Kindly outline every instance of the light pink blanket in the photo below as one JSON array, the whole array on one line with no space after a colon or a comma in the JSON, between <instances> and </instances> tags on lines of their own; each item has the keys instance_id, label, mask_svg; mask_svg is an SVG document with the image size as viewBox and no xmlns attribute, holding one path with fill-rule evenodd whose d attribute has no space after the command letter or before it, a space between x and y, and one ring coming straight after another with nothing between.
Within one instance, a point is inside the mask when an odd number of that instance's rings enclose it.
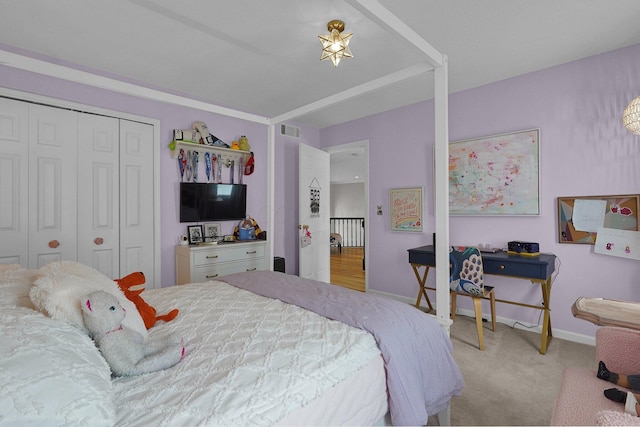
<instances>
[{"instance_id":1,"label":"light pink blanket","mask_svg":"<svg viewBox=\"0 0 640 427\"><path fill-rule=\"evenodd\" d=\"M326 317L367 331L373 335L381 351L385 363L391 419L394 425L426 425L429 417L446 408L452 396L460 395L464 384L461 372L453 358L451 341L434 318L407 304L377 295L358 292L341 287L282 273L266 271L256 271L225 276L219 279L232 285L266 297L273 298L304 308Z\"/></svg>"}]
</instances>

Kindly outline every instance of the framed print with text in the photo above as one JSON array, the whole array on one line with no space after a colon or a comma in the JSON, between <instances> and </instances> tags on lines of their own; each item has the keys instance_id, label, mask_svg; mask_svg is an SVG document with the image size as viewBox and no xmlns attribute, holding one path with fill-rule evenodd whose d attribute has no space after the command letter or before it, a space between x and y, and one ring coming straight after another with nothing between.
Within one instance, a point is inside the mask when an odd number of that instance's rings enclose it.
<instances>
[{"instance_id":1,"label":"framed print with text","mask_svg":"<svg viewBox=\"0 0 640 427\"><path fill-rule=\"evenodd\" d=\"M408 188L398 188L390 190L390 200L389 207L391 226L392 231L423 232L423 187L410 187Z\"/></svg>"}]
</instances>

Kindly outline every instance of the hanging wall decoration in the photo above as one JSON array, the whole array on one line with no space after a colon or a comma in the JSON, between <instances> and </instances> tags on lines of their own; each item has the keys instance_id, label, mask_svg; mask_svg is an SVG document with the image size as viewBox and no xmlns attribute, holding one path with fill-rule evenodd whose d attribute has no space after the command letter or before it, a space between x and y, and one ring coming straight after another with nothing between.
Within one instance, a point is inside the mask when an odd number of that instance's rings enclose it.
<instances>
[{"instance_id":1,"label":"hanging wall decoration","mask_svg":"<svg viewBox=\"0 0 640 427\"><path fill-rule=\"evenodd\" d=\"M391 230L396 231L423 232L422 212L423 196L423 187L411 187L409 188L396 188L390 190L390 203L389 207L391 223Z\"/></svg>"},{"instance_id":2,"label":"hanging wall decoration","mask_svg":"<svg viewBox=\"0 0 640 427\"><path fill-rule=\"evenodd\" d=\"M597 245L597 236L601 228L634 232L640 231L640 195L636 194L626 195L585 196L577 197L558 197L557 202L558 226L558 243L565 243Z\"/></svg>"},{"instance_id":3,"label":"hanging wall decoration","mask_svg":"<svg viewBox=\"0 0 640 427\"><path fill-rule=\"evenodd\" d=\"M449 202L451 215L540 215L539 142L539 129L533 129L517 132L453 142L449 143Z\"/></svg>"},{"instance_id":4,"label":"hanging wall decoration","mask_svg":"<svg viewBox=\"0 0 640 427\"><path fill-rule=\"evenodd\" d=\"M320 204L321 200L320 196L321 192L321 188L317 179L314 177L309 187L310 191L310 217L320 217Z\"/></svg>"}]
</instances>

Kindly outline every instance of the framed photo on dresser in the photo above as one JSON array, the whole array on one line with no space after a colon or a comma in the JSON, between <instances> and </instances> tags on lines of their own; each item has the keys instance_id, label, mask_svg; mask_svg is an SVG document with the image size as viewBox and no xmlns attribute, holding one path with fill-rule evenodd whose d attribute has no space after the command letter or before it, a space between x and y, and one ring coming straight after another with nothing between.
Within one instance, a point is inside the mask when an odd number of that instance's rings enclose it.
<instances>
[{"instance_id":1,"label":"framed photo on dresser","mask_svg":"<svg viewBox=\"0 0 640 427\"><path fill-rule=\"evenodd\" d=\"M206 223L203 225L204 231L204 242L216 240L221 237L221 223Z\"/></svg>"},{"instance_id":2,"label":"framed photo on dresser","mask_svg":"<svg viewBox=\"0 0 640 427\"><path fill-rule=\"evenodd\" d=\"M192 225L187 227L189 242L189 244L195 244L202 243L204 242L204 238L203 229L202 225Z\"/></svg>"}]
</instances>

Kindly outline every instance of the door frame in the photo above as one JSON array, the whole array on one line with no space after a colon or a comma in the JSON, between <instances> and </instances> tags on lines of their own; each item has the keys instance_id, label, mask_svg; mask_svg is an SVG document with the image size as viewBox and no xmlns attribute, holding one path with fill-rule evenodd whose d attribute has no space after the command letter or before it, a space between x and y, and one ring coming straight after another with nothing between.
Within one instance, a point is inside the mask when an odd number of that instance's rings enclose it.
<instances>
[{"instance_id":1,"label":"door frame","mask_svg":"<svg viewBox=\"0 0 640 427\"><path fill-rule=\"evenodd\" d=\"M364 203L365 207L364 211L365 231L365 244L364 248L365 262L365 292L367 292L369 288L369 273L370 250L369 243L370 245L369 231L370 233L369 208L369 139L327 147L322 149L330 154L343 151L350 150L354 148L363 148L364 152L364 156L366 163L363 180L364 186Z\"/></svg>"},{"instance_id":2,"label":"door frame","mask_svg":"<svg viewBox=\"0 0 640 427\"><path fill-rule=\"evenodd\" d=\"M0 96L28 102L36 103L58 108L69 109L92 114L96 114L148 124L153 126L153 143L154 149L153 160L154 174L153 178L154 206L154 245L153 249L154 263L154 276L159 287L161 280L161 254L160 241L161 241L160 206L160 120L138 115L123 112L60 99L52 97L46 96L0 87Z\"/></svg>"}]
</instances>

